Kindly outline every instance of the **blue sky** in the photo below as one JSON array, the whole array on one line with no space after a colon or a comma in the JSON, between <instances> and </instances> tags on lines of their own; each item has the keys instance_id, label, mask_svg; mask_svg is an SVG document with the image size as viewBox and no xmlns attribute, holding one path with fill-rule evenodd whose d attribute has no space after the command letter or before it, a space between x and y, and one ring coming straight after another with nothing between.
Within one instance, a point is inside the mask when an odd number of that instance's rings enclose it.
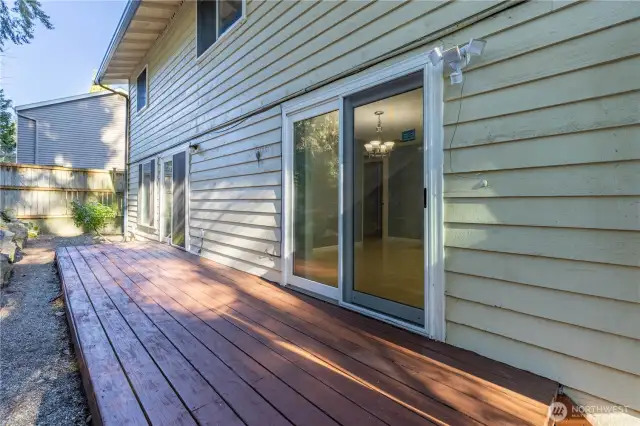
<instances>
[{"instance_id":1,"label":"blue sky","mask_svg":"<svg viewBox=\"0 0 640 426\"><path fill-rule=\"evenodd\" d=\"M48 13L55 28L50 31L41 26L37 28L34 39L30 45L13 46L9 44L4 56L0 58L0 84L15 105L19 105L87 93L90 87L93 71L98 68L118 23L126 2L125 0L82 0L66 1L42 0L44 11Z\"/></svg>"}]
</instances>

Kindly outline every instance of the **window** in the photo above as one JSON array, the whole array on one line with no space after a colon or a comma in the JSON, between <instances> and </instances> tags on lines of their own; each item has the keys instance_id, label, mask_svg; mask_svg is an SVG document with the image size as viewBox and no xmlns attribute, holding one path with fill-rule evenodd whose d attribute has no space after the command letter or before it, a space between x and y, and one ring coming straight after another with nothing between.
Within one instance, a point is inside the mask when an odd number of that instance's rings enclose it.
<instances>
[{"instance_id":1,"label":"window","mask_svg":"<svg viewBox=\"0 0 640 426\"><path fill-rule=\"evenodd\" d=\"M147 106L148 98L148 87L147 70L146 66L139 75L137 79L136 86L137 110L138 112Z\"/></svg>"},{"instance_id":2,"label":"window","mask_svg":"<svg viewBox=\"0 0 640 426\"><path fill-rule=\"evenodd\" d=\"M210 47L227 31L237 22L242 18L244 6L243 4L244 0L198 0L197 5L197 55L200 56Z\"/></svg>"},{"instance_id":3,"label":"window","mask_svg":"<svg viewBox=\"0 0 640 426\"><path fill-rule=\"evenodd\" d=\"M147 226L154 226L154 209L155 165L155 159L138 166L139 175L138 184L138 223Z\"/></svg>"}]
</instances>

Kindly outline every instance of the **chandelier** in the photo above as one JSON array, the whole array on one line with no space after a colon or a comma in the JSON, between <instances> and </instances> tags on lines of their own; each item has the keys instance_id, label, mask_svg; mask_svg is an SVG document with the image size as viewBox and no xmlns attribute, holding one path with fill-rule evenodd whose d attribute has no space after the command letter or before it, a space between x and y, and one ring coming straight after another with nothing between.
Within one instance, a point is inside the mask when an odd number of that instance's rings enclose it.
<instances>
[{"instance_id":1,"label":"chandelier","mask_svg":"<svg viewBox=\"0 0 640 426\"><path fill-rule=\"evenodd\" d=\"M391 141L383 142L381 116L385 113L382 111L377 111L374 113L378 118L378 122L376 130L377 139L369 142L364 145L366 151L366 155L370 158L383 158L389 156L394 147L395 142Z\"/></svg>"}]
</instances>

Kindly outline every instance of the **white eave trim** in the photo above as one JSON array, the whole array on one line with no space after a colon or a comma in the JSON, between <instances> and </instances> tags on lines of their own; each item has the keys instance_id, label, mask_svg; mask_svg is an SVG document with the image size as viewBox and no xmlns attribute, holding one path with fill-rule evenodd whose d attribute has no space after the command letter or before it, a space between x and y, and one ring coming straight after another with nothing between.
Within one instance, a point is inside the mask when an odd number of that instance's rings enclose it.
<instances>
[{"instance_id":1,"label":"white eave trim","mask_svg":"<svg viewBox=\"0 0 640 426\"><path fill-rule=\"evenodd\" d=\"M115 93L107 91L102 92L89 93L62 98L45 101L17 106L15 108L16 111L22 111L35 108L58 104L68 102L80 100L97 97L104 96L115 95Z\"/></svg>"},{"instance_id":2,"label":"white eave trim","mask_svg":"<svg viewBox=\"0 0 640 426\"><path fill-rule=\"evenodd\" d=\"M96 83L101 82L108 66L110 62L132 21L141 3L141 0L129 0L124 10L115 32L99 68L95 80Z\"/></svg>"}]
</instances>

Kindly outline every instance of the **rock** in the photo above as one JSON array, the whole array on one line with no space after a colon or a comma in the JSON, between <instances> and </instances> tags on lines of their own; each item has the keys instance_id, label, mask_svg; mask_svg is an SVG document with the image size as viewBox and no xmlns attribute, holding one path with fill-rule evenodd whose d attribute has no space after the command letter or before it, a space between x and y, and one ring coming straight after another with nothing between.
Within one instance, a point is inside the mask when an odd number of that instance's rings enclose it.
<instances>
[{"instance_id":1,"label":"rock","mask_svg":"<svg viewBox=\"0 0 640 426\"><path fill-rule=\"evenodd\" d=\"M8 256L3 253L0 253L0 288L5 287L9 282L13 268L13 266L10 262Z\"/></svg>"},{"instance_id":2,"label":"rock","mask_svg":"<svg viewBox=\"0 0 640 426\"><path fill-rule=\"evenodd\" d=\"M7 256L10 262L14 262L17 248L13 240L15 234L13 232L6 230L0 230L0 253L1 253Z\"/></svg>"},{"instance_id":3,"label":"rock","mask_svg":"<svg viewBox=\"0 0 640 426\"><path fill-rule=\"evenodd\" d=\"M6 222L9 222L17 220L15 213L13 210L1 210L0 213L0 219L1 219Z\"/></svg>"},{"instance_id":4,"label":"rock","mask_svg":"<svg viewBox=\"0 0 640 426\"><path fill-rule=\"evenodd\" d=\"M58 312L56 312L55 315L59 317L64 315L66 314L62 311Z\"/></svg>"},{"instance_id":5,"label":"rock","mask_svg":"<svg viewBox=\"0 0 640 426\"><path fill-rule=\"evenodd\" d=\"M85 420L86 425L87 424L90 424L92 420L92 418L90 414Z\"/></svg>"},{"instance_id":6,"label":"rock","mask_svg":"<svg viewBox=\"0 0 640 426\"><path fill-rule=\"evenodd\" d=\"M13 240L16 245L19 249L23 249L26 242L28 238L28 227L24 223L17 221L13 222L9 222L8 227L9 231L14 233Z\"/></svg>"}]
</instances>

